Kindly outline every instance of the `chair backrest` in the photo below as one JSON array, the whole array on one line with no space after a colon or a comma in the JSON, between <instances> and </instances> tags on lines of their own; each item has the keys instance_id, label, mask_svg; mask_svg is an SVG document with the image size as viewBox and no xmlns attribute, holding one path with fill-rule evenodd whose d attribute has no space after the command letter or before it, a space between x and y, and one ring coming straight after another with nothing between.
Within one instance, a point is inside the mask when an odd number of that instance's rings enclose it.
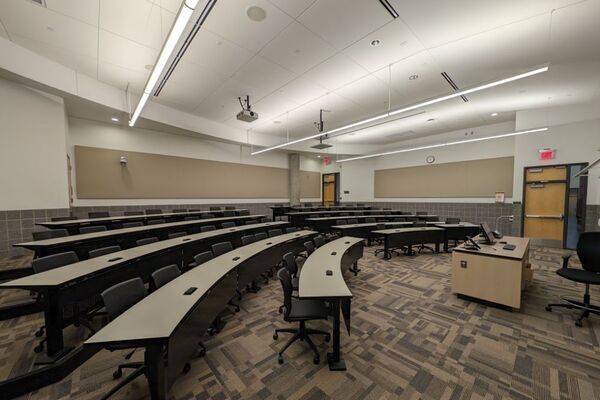
<instances>
[{"instance_id":1,"label":"chair backrest","mask_svg":"<svg viewBox=\"0 0 600 400\"><path fill-rule=\"evenodd\" d=\"M51 221L54 222L67 221L71 220L75 220L79 219L75 216L64 216L62 217L51 217Z\"/></svg>"},{"instance_id":2,"label":"chair backrest","mask_svg":"<svg viewBox=\"0 0 600 400\"><path fill-rule=\"evenodd\" d=\"M341 216L348 216L351 214L347 212L342 212L338 214Z\"/></svg>"},{"instance_id":3,"label":"chair backrest","mask_svg":"<svg viewBox=\"0 0 600 400\"><path fill-rule=\"evenodd\" d=\"M91 233L102 232L107 230L106 226L100 225L96 226L86 226L79 228L80 235L81 234L86 234Z\"/></svg>"},{"instance_id":4,"label":"chair backrest","mask_svg":"<svg viewBox=\"0 0 600 400\"><path fill-rule=\"evenodd\" d=\"M168 238L171 239L180 237L188 235L187 234L187 232L183 231L179 232L175 232L171 233L168 234Z\"/></svg>"},{"instance_id":5,"label":"chair backrest","mask_svg":"<svg viewBox=\"0 0 600 400\"><path fill-rule=\"evenodd\" d=\"M256 224L259 222L255 220L249 220L245 222L245 225L249 225Z\"/></svg>"},{"instance_id":6,"label":"chair backrest","mask_svg":"<svg viewBox=\"0 0 600 400\"><path fill-rule=\"evenodd\" d=\"M204 232L216 230L216 227L213 225L205 225L200 227L200 232Z\"/></svg>"},{"instance_id":7,"label":"chair backrest","mask_svg":"<svg viewBox=\"0 0 600 400\"><path fill-rule=\"evenodd\" d=\"M357 224L358 222L358 220L356 219L348 219L347 222L347 224Z\"/></svg>"},{"instance_id":8,"label":"chair backrest","mask_svg":"<svg viewBox=\"0 0 600 400\"><path fill-rule=\"evenodd\" d=\"M386 228L386 224L384 223L377 223L376 228L376 230L385 230Z\"/></svg>"},{"instance_id":9,"label":"chair backrest","mask_svg":"<svg viewBox=\"0 0 600 400\"><path fill-rule=\"evenodd\" d=\"M141 300L147 295L147 291L141 278L137 277L120 283L108 288L101 293L102 299L110 319L114 319Z\"/></svg>"},{"instance_id":10,"label":"chair backrest","mask_svg":"<svg viewBox=\"0 0 600 400\"><path fill-rule=\"evenodd\" d=\"M215 215L210 213L203 213L205 214L201 214L201 219L208 219L215 218Z\"/></svg>"},{"instance_id":11,"label":"chair backrest","mask_svg":"<svg viewBox=\"0 0 600 400\"><path fill-rule=\"evenodd\" d=\"M600 272L600 232L585 232L580 235L577 246L577 253L583 268L588 271Z\"/></svg>"},{"instance_id":12,"label":"chair backrest","mask_svg":"<svg viewBox=\"0 0 600 400\"><path fill-rule=\"evenodd\" d=\"M227 228L231 228L236 226L235 222L223 222L221 225L221 226L223 229Z\"/></svg>"},{"instance_id":13,"label":"chair backrest","mask_svg":"<svg viewBox=\"0 0 600 400\"><path fill-rule=\"evenodd\" d=\"M51 229L53 230L37 231L32 232L32 236L34 241L41 240L43 240L68 236L68 231L65 229Z\"/></svg>"},{"instance_id":14,"label":"chair backrest","mask_svg":"<svg viewBox=\"0 0 600 400\"><path fill-rule=\"evenodd\" d=\"M142 215L145 214L141 211L124 211L124 216L133 216Z\"/></svg>"},{"instance_id":15,"label":"chair backrest","mask_svg":"<svg viewBox=\"0 0 600 400\"><path fill-rule=\"evenodd\" d=\"M374 223L376 222L376 218L372 217L367 217L369 218L365 218L365 223Z\"/></svg>"},{"instance_id":16,"label":"chair backrest","mask_svg":"<svg viewBox=\"0 0 600 400\"><path fill-rule=\"evenodd\" d=\"M221 255L234 249L231 243L232 242L227 241L228 242L221 242L214 244L211 246L213 254L216 257Z\"/></svg>"},{"instance_id":17,"label":"chair backrest","mask_svg":"<svg viewBox=\"0 0 600 400\"><path fill-rule=\"evenodd\" d=\"M414 221L413 224L414 227L427 227L427 223L424 221Z\"/></svg>"},{"instance_id":18,"label":"chair backrest","mask_svg":"<svg viewBox=\"0 0 600 400\"><path fill-rule=\"evenodd\" d=\"M326 241L320 234L313 239L315 244L315 247L318 248L326 244Z\"/></svg>"},{"instance_id":19,"label":"chair backrest","mask_svg":"<svg viewBox=\"0 0 600 400\"><path fill-rule=\"evenodd\" d=\"M42 272L74 263L78 262L79 260L75 252L69 251L65 252L37 258L32 260L32 268L36 274Z\"/></svg>"},{"instance_id":20,"label":"chair backrest","mask_svg":"<svg viewBox=\"0 0 600 400\"><path fill-rule=\"evenodd\" d=\"M415 222L419 220L418 218L413 216L408 216L410 217L405 217L405 220L408 222Z\"/></svg>"},{"instance_id":21,"label":"chair backrest","mask_svg":"<svg viewBox=\"0 0 600 400\"><path fill-rule=\"evenodd\" d=\"M312 207L313 204L309 202L305 203L304 205L308 207Z\"/></svg>"},{"instance_id":22,"label":"chair backrest","mask_svg":"<svg viewBox=\"0 0 600 400\"><path fill-rule=\"evenodd\" d=\"M148 220L147 225L154 225L163 224L167 221L164 219L151 219L153 220Z\"/></svg>"},{"instance_id":23,"label":"chair backrest","mask_svg":"<svg viewBox=\"0 0 600 400\"><path fill-rule=\"evenodd\" d=\"M271 237L277 236L282 234L282 230L280 229L272 229L268 230L268 236Z\"/></svg>"},{"instance_id":24,"label":"chair backrest","mask_svg":"<svg viewBox=\"0 0 600 400\"><path fill-rule=\"evenodd\" d=\"M158 242L160 240L156 237L147 237L149 238L144 238L136 240L136 245L139 246L145 245Z\"/></svg>"},{"instance_id":25,"label":"chair backrest","mask_svg":"<svg viewBox=\"0 0 600 400\"><path fill-rule=\"evenodd\" d=\"M113 245L115 246L111 246L100 248L93 250L89 251L89 258L94 258L98 257L112 253L117 252L121 250L121 247L117 245Z\"/></svg>"},{"instance_id":26,"label":"chair backrest","mask_svg":"<svg viewBox=\"0 0 600 400\"><path fill-rule=\"evenodd\" d=\"M285 233L290 233L299 231L299 228L297 227L288 227L286 228L285 229Z\"/></svg>"},{"instance_id":27,"label":"chair backrest","mask_svg":"<svg viewBox=\"0 0 600 400\"><path fill-rule=\"evenodd\" d=\"M291 277L296 277L298 272L298 267L295 258L294 254L291 252L289 252L284 254L283 259L283 267L287 269L290 274Z\"/></svg>"},{"instance_id":28,"label":"chair backrest","mask_svg":"<svg viewBox=\"0 0 600 400\"><path fill-rule=\"evenodd\" d=\"M406 220L406 218L401 217L397 217L392 220L395 222L405 222Z\"/></svg>"},{"instance_id":29,"label":"chair backrest","mask_svg":"<svg viewBox=\"0 0 600 400\"><path fill-rule=\"evenodd\" d=\"M144 212L148 215L155 214L161 214L163 213L161 209L148 209Z\"/></svg>"},{"instance_id":30,"label":"chair backrest","mask_svg":"<svg viewBox=\"0 0 600 400\"><path fill-rule=\"evenodd\" d=\"M157 289L163 286L167 283L181 275L181 272L179 268L176 264L172 264L161 268L153 272L151 276L155 287Z\"/></svg>"},{"instance_id":31,"label":"chair backrest","mask_svg":"<svg viewBox=\"0 0 600 400\"><path fill-rule=\"evenodd\" d=\"M364 204L358 203L357 202L356 207L364 207Z\"/></svg>"},{"instance_id":32,"label":"chair backrest","mask_svg":"<svg viewBox=\"0 0 600 400\"><path fill-rule=\"evenodd\" d=\"M198 216L186 216L185 218L184 216L184 221L187 221L198 220L201 218Z\"/></svg>"},{"instance_id":33,"label":"chair backrest","mask_svg":"<svg viewBox=\"0 0 600 400\"><path fill-rule=\"evenodd\" d=\"M418 211L414 214L417 215L428 215L428 212L424 211Z\"/></svg>"},{"instance_id":34,"label":"chair backrest","mask_svg":"<svg viewBox=\"0 0 600 400\"><path fill-rule=\"evenodd\" d=\"M432 222L439 222L440 220L438 216L429 216L427 219L427 221Z\"/></svg>"},{"instance_id":35,"label":"chair backrest","mask_svg":"<svg viewBox=\"0 0 600 400\"><path fill-rule=\"evenodd\" d=\"M97 218L105 218L110 217L110 216L109 212L105 211L98 211L94 212L88 212L88 218L92 219Z\"/></svg>"},{"instance_id":36,"label":"chair backrest","mask_svg":"<svg viewBox=\"0 0 600 400\"><path fill-rule=\"evenodd\" d=\"M347 224L347 220L336 220L335 226L336 225L345 225Z\"/></svg>"},{"instance_id":37,"label":"chair backrest","mask_svg":"<svg viewBox=\"0 0 600 400\"><path fill-rule=\"evenodd\" d=\"M445 221L446 224L456 224L460 223L460 218L454 217L447 217Z\"/></svg>"},{"instance_id":38,"label":"chair backrest","mask_svg":"<svg viewBox=\"0 0 600 400\"><path fill-rule=\"evenodd\" d=\"M306 251L309 256L315 251L315 247L313 242L312 241L308 241L304 243L304 247Z\"/></svg>"},{"instance_id":39,"label":"chair backrest","mask_svg":"<svg viewBox=\"0 0 600 400\"><path fill-rule=\"evenodd\" d=\"M286 321L289 317L291 310L292 298L293 288L291 276L286 268L282 268L277 272L277 276L281 284L284 297L283 305L284 305L284 318Z\"/></svg>"},{"instance_id":40,"label":"chair backrest","mask_svg":"<svg viewBox=\"0 0 600 400\"><path fill-rule=\"evenodd\" d=\"M272 219L267 217L261 217L260 220L261 224L262 223L272 222Z\"/></svg>"},{"instance_id":41,"label":"chair backrest","mask_svg":"<svg viewBox=\"0 0 600 400\"><path fill-rule=\"evenodd\" d=\"M267 233L263 232L259 232L254 235L255 237L255 241L263 240L268 238L268 237Z\"/></svg>"},{"instance_id":42,"label":"chair backrest","mask_svg":"<svg viewBox=\"0 0 600 400\"><path fill-rule=\"evenodd\" d=\"M238 212L238 215L241 216L246 216L250 215L250 211L248 210L242 210Z\"/></svg>"},{"instance_id":43,"label":"chair backrest","mask_svg":"<svg viewBox=\"0 0 600 400\"><path fill-rule=\"evenodd\" d=\"M235 216L235 211L230 210L227 210L223 211L223 216L226 217L231 217Z\"/></svg>"},{"instance_id":44,"label":"chair backrest","mask_svg":"<svg viewBox=\"0 0 600 400\"><path fill-rule=\"evenodd\" d=\"M256 241L255 235L243 235L241 239L242 245L247 245L252 243Z\"/></svg>"},{"instance_id":45,"label":"chair backrest","mask_svg":"<svg viewBox=\"0 0 600 400\"><path fill-rule=\"evenodd\" d=\"M173 208L172 213L187 213L188 210L186 209L174 209Z\"/></svg>"},{"instance_id":46,"label":"chair backrest","mask_svg":"<svg viewBox=\"0 0 600 400\"><path fill-rule=\"evenodd\" d=\"M225 206L225 210L235 210L236 208L236 206Z\"/></svg>"},{"instance_id":47,"label":"chair backrest","mask_svg":"<svg viewBox=\"0 0 600 400\"><path fill-rule=\"evenodd\" d=\"M124 228L128 228L139 227L144 225L143 222L139 221L136 221L132 222L126 222L122 224L123 229Z\"/></svg>"},{"instance_id":48,"label":"chair backrest","mask_svg":"<svg viewBox=\"0 0 600 400\"><path fill-rule=\"evenodd\" d=\"M214 258L212 251L205 251L194 256L194 262L198 265L202 264Z\"/></svg>"},{"instance_id":49,"label":"chair backrest","mask_svg":"<svg viewBox=\"0 0 600 400\"><path fill-rule=\"evenodd\" d=\"M212 206L208 208L210 209L208 210L213 211L220 211L221 209L221 207Z\"/></svg>"}]
</instances>

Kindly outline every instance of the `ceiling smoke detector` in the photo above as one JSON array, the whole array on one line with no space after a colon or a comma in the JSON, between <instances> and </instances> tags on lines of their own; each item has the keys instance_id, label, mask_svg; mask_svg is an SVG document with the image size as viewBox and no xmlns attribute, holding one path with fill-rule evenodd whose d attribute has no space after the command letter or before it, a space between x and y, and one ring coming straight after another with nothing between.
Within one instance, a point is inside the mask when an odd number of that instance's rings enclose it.
<instances>
[{"instance_id":1,"label":"ceiling smoke detector","mask_svg":"<svg viewBox=\"0 0 600 400\"><path fill-rule=\"evenodd\" d=\"M378 47L381 43L381 41L377 39L370 41L370 45L373 47Z\"/></svg>"},{"instance_id":2,"label":"ceiling smoke detector","mask_svg":"<svg viewBox=\"0 0 600 400\"><path fill-rule=\"evenodd\" d=\"M251 6L247 8L246 13L249 19L256 22L260 22L266 19L266 11L262 8L258 6Z\"/></svg>"}]
</instances>

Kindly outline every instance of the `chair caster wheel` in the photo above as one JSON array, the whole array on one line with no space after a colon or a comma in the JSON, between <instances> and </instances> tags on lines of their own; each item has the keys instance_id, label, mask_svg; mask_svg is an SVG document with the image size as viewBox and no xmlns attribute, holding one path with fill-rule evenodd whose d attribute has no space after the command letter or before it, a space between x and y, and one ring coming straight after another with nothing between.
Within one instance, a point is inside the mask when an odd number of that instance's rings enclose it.
<instances>
[{"instance_id":1,"label":"chair caster wheel","mask_svg":"<svg viewBox=\"0 0 600 400\"><path fill-rule=\"evenodd\" d=\"M199 357L204 357L206 355L206 351L205 349L201 349L199 352Z\"/></svg>"},{"instance_id":2,"label":"chair caster wheel","mask_svg":"<svg viewBox=\"0 0 600 400\"><path fill-rule=\"evenodd\" d=\"M547 312L552 312L552 310L551 306L546 306L545 309Z\"/></svg>"},{"instance_id":3,"label":"chair caster wheel","mask_svg":"<svg viewBox=\"0 0 600 400\"><path fill-rule=\"evenodd\" d=\"M581 320L577 320L575 323L576 326L581 327L583 326L583 324Z\"/></svg>"},{"instance_id":4,"label":"chair caster wheel","mask_svg":"<svg viewBox=\"0 0 600 400\"><path fill-rule=\"evenodd\" d=\"M280 354L278 357L278 362L279 364L283 364L283 358Z\"/></svg>"},{"instance_id":5,"label":"chair caster wheel","mask_svg":"<svg viewBox=\"0 0 600 400\"><path fill-rule=\"evenodd\" d=\"M39 330L35 332L35 337L40 337L44 335L44 331L43 330Z\"/></svg>"},{"instance_id":6,"label":"chair caster wheel","mask_svg":"<svg viewBox=\"0 0 600 400\"><path fill-rule=\"evenodd\" d=\"M273 335L273 340L277 340L278 338L278 334L276 333L274 334Z\"/></svg>"},{"instance_id":7,"label":"chair caster wheel","mask_svg":"<svg viewBox=\"0 0 600 400\"><path fill-rule=\"evenodd\" d=\"M114 371L112 375L113 375L113 379L119 379L122 375L122 370L120 369L116 369L118 370Z\"/></svg>"},{"instance_id":8,"label":"chair caster wheel","mask_svg":"<svg viewBox=\"0 0 600 400\"><path fill-rule=\"evenodd\" d=\"M240 306L239 305L235 307L235 311L238 312L241 310Z\"/></svg>"},{"instance_id":9,"label":"chair caster wheel","mask_svg":"<svg viewBox=\"0 0 600 400\"><path fill-rule=\"evenodd\" d=\"M241 301L242 300L242 296L240 293L237 297L238 301Z\"/></svg>"},{"instance_id":10,"label":"chair caster wheel","mask_svg":"<svg viewBox=\"0 0 600 400\"><path fill-rule=\"evenodd\" d=\"M183 373L186 374L191 370L191 365L188 363L186 363L183 369Z\"/></svg>"},{"instance_id":11,"label":"chair caster wheel","mask_svg":"<svg viewBox=\"0 0 600 400\"><path fill-rule=\"evenodd\" d=\"M330 342L330 338L331 339L329 334L325 336L325 342Z\"/></svg>"},{"instance_id":12,"label":"chair caster wheel","mask_svg":"<svg viewBox=\"0 0 600 400\"><path fill-rule=\"evenodd\" d=\"M40 344L34 348L34 352L36 353L40 353L44 350L44 346L41 344Z\"/></svg>"},{"instance_id":13,"label":"chair caster wheel","mask_svg":"<svg viewBox=\"0 0 600 400\"><path fill-rule=\"evenodd\" d=\"M278 311L281 315L283 312L283 306L280 306L278 310Z\"/></svg>"},{"instance_id":14,"label":"chair caster wheel","mask_svg":"<svg viewBox=\"0 0 600 400\"><path fill-rule=\"evenodd\" d=\"M317 365L320 363L320 356L316 356L313 358L313 362L316 366Z\"/></svg>"}]
</instances>

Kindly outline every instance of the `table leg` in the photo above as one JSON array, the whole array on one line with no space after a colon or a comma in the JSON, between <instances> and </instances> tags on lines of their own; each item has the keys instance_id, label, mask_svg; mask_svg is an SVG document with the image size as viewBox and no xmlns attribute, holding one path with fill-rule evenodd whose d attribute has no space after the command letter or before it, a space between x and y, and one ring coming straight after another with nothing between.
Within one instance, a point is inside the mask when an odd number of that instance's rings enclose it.
<instances>
[{"instance_id":1,"label":"table leg","mask_svg":"<svg viewBox=\"0 0 600 400\"><path fill-rule=\"evenodd\" d=\"M389 243L387 237L384 240L384 259L390 259L391 257L391 253L389 247Z\"/></svg>"},{"instance_id":2,"label":"table leg","mask_svg":"<svg viewBox=\"0 0 600 400\"><path fill-rule=\"evenodd\" d=\"M62 306L58 298L56 291L50 291L43 294L46 303L44 310L44 319L46 331L47 347L47 355L52 356L62 350L64 346L63 335L63 313Z\"/></svg>"},{"instance_id":3,"label":"table leg","mask_svg":"<svg viewBox=\"0 0 600 400\"><path fill-rule=\"evenodd\" d=\"M332 301L333 311L333 315L334 319L333 324L333 352L327 354L327 358L330 371L345 371L346 369L345 361L341 358L340 341L340 299L336 299Z\"/></svg>"},{"instance_id":4,"label":"table leg","mask_svg":"<svg viewBox=\"0 0 600 400\"><path fill-rule=\"evenodd\" d=\"M449 233L445 232L444 237L444 248L443 246L444 252L448 252L449 248L449 243L448 234Z\"/></svg>"},{"instance_id":5,"label":"table leg","mask_svg":"<svg viewBox=\"0 0 600 400\"><path fill-rule=\"evenodd\" d=\"M440 251L440 242L438 239L435 243L435 253L439 253Z\"/></svg>"},{"instance_id":6,"label":"table leg","mask_svg":"<svg viewBox=\"0 0 600 400\"><path fill-rule=\"evenodd\" d=\"M155 400L164 400L167 396L167 390L165 369L164 362L164 355L163 346L158 344L151 344L146 347L145 355L146 375L148 382L150 394L150 399Z\"/></svg>"}]
</instances>

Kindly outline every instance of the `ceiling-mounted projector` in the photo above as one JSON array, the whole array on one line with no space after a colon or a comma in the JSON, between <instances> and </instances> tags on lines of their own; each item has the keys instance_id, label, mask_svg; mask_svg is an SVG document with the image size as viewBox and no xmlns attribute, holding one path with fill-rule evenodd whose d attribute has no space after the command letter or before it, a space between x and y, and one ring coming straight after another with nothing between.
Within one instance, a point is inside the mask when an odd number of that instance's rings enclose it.
<instances>
[{"instance_id":1,"label":"ceiling-mounted projector","mask_svg":"<svg viewBox=\"0 0 600 400\"><path fill-rule=\"evenodd\" d=\"M236 117L238 120L250 123L258 119L259 116L256 112L252 111L249 102L249 96L248 94L243 102L241 97L238 97L239 102L243 110L239 112Z\"/></svg>"}]
</instances>

